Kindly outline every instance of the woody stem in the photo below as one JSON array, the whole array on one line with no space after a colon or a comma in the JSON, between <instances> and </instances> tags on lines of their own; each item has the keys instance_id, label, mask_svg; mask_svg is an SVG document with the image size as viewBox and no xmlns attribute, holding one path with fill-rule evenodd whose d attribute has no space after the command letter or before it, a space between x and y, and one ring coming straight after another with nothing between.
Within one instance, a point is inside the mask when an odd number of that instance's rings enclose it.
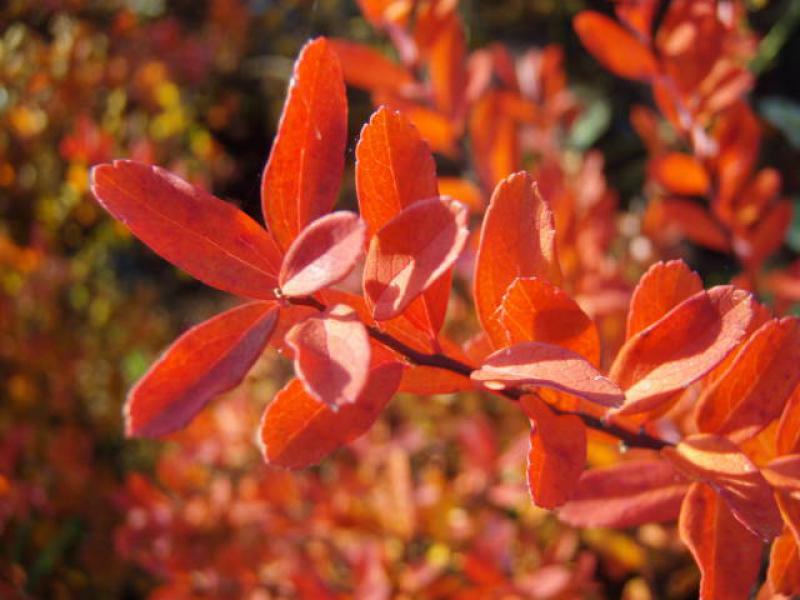
<instances>
[{"instance_id":1,"label":"woody stem","mask_svg":"<svg viewBox=\"0 0 800 600\"><path fill-rule=\"evenodd\" d=\"M445 370L468 378L476 368L468 364L439 353L425 353L417 351L396 338L372 325L366 325L368 333L372 338L401 355L410 363L420 366L426 366ZM657 450L673 445L669 442L652 436L643 432L632 432L620 426L581 412L567 411L548 404L553 412L560 415L573 415L579 418L587 427L615 437L627 448L635 448ZM286 298L291 305L306 306L322 311L328 307L312 297ZM513 387L493 392L517 402L527 392Z\"/></svg>"}]
</instances>

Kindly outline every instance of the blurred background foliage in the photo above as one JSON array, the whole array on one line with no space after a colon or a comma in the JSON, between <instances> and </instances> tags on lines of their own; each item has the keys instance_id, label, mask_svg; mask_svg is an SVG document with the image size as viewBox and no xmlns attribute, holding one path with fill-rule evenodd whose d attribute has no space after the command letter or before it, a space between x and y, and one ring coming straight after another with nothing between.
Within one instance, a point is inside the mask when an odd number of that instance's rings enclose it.
<instances>
[{"instance_id":1,"label":"blurred background foliage","mask_svg":"<svg viewBox=\"0 0 800 600\"><path fill-rule=\"evenodd\" d=\"M526 584L507 597L646 597L647 586L658 585L658 597L692 597L698 575L667 527L655 526L632 533L588 532L581 536L530 505L523 486L525 419L498 403L474 398L421 400L402 396L366 438L318 468L296 475L265 469L252 438L260 409L289 373L282 360L262 361L244 385L170 443L123 440L120 410L127 389L177 333L219 310L229 300L172 269L106 216L86 190L89 166L121 156L156 163L209 188L257 217L259 180L281 108L293 59L307 38L324 33L389 49L388 43L371 29L352 0L5 0L0 11L0 596L49 598L222 597L327 597L328 589L359 590L359 598L386 588L389 579L409 597L435 582L434 597L448 597L466 580L477 590L502 589L511 573ZM588 108L569 140L577 151L597 146L606 157L605 173L626 207L640 203L647 153L628 121L629 106L646 100L646 88L612 77L583 50L572 31L571 17L586 6L608 11L608 3L577 0L464 1L462 13L471 49L499 41L515 50L557 42L565 48L569 83ZM795 1L749 1L751 27L768 38L755 62L759 77L751 102L773 129L764 143L765 161L784 173L784 193L797 199L800 150L800 44ZM689 259L707 278L729 278L727 257L690 246ZM366 93L351 90L349 167L357 133L373 109ZM795 221L786 252L800 251L800 221ZM341 204L353 206L352 172L342 189ZM456 304L450 312L455 321L467 308ZM442 170L458 172L458 166L443 160Z\"/></svg>"}]
</instances>

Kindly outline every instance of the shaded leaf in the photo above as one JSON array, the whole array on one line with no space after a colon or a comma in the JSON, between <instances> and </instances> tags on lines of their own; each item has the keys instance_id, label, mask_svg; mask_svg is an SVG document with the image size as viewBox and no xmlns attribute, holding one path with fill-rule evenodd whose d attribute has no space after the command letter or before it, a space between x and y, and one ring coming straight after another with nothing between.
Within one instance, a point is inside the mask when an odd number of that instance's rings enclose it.
<instances>
[{"instance_id":1,"label":"shaded leaf","mask_svg":"<svg viewBox=\"0 0 800 600\"><path fill-rule=\"evenodd\" d=\"M263 174L261 186L262 208L267 226L285 251L306 225L328 212L335 203L344 167L344 155L347 138L347 102L341 67L337 55L325 38L318 38L305 45L297 59L277 133Z\"/></svg>"},{"instance_id":2,"label":"shaded leaf","mask_svg":"<svg viewBox=\"0 0 800 600\"><path fill-rule=\"evenodd\" d=\"M594 322L588 317L572 298L562 290L545 280L535 277L516 279L509 287L495 314L492 326L487 330L497 348L528 341L542 342L559 346L572 351L582 356L595 366L599 365L600 353L600 341Z\"/></svg>"},{"instance_id":3,"label":"shaded leaf","mask_svg":"<svg viewBox=\"0 0 800 600\"><path fill-rule=\"evenodd\" d=\"M368 227L370 235L374 234L404 209L417 201L439 196L435 164L430 150L414 126L401 113L381 107L377 110L362 129L356 152L356 186L360 212Z\"/></svg>"},{"instance_id":4,"label":"shaded leaf","mask_svg":"<svg viewBox=\"0 0 800 600\"><path fill-rule=\"evenodd\" d=\"M400 380L402 365L395 362L373 362L366 387L355 403L342 406L338 411L334 411L308 394L299 379L292 379L275 397L264 413L260 427L260 438L263 456L268 464L294 469L303 468L316 464L339 447L354 440L366 432L372 425L394 393Z\"/></svg>"},{"instance_id":5,"label":"shaded leaf","mask_svg":"<svg viewBox=\"0 0 800 600\"><path fill-rule=\"evenodd\" d=\"M237 307L216 316L188 330L171 345L129 393L124 411L127 436L155 437L168 434L184 427L200 412L209 401L240 383L262 352L274 330L278 317L278 308L272 302L256 302Z\"/></svg>"},{"instance_id":6,"label":"shaded leaf","mask_svg":"<svg viewBox=\"0 0 800 600\"><path fill-rule=\"evenodd\" d=\"M670 199L663 202L662 207L665 220L676 225L683 235L696 244L724 253L731 253L731 243L727 232L717 221L713 219L705 208L697 203L689 200Z\"/></svg>"},{"instance_id":7,"label":"shaded leaf","mask_svg":"<svg viewBox=\"0 0 800 600\"><path fill-rule=\"evenodd\" d=\"M616 75L632 79L646 79L653 76L657 73L657 64L650 50L631 33L619 25L613 20L597 12L587 10L580 13L575 17L573 24L576 32L581 41L598 61Z\"/></svg>"},{"instance_id":8,"label":"shaded leaf","mask_svg":"<svg viewBox=\"0 0 800 600\"><path fill-rule=\"evenodd\" d=\"M762 542L735 519L729 509L711 488L702 484L693 484L682 506L679 521L680 537L690 550L701 571L700 600L747 600L758 577Z\"/></svg>"},{"instance_id":9,"label":"shaded leaf","mask_svg":"<svg viewBox=\"0 0 800 600\"><path fill-rule=\"evenodd\" d=\"M446 198L434 198L414 203L380 229L371 240L364 271L364 292L376 320L386 320L401 314L410 302L426 290L452 267L465 244L468 234L466 226L468 214L466 207L456 201Z\"/></svg>"},{"instance_id":10,"label":"shaded leaf","mask_svg":"<svg viewBox=\"0 0 800 600\"><path fill-rule=\"evenodd\" d=\"M409 71L402 67L371 47L341 39L332 39L328 42L338 55L342 68L344 79L348 84L371 92L382 91L400 94L414 87L415 82Z\"/></svg>"},{"instance_id":11,"label":"shaded leaf","mask_svg":"<svg viewBox=\"0 0 800 600\"><path fill-rule=\"evenodd\" d=\"M659 262L652 265L639 281L632 295L627 321L626 340L656 322L676 306L693 295L703 290L703 284L699 276L682 261L676 260L665 262Z\"/></svg>"},{"instance_id":12,"label":"shaded leaf","mask_svg":"<svg viewBox=\"0 0 800 600\"><path fill-rule=\"evenodd\" d=\"M164 258L210 286L244 297L272 299L282 255L268 233L240 210L161 168L131 161L119 160L111 164L99 165L92 170L91 179L92 191L99 202L137 237Z\"/></svg>"},{"instance_id":13,"label":"shaded leaf","mask_svg":"<svg viewBox=\"0 0 800 600\"><path fill-rule=\"evenodd\" d=\"M362 253L365 236L365 224L355 213L340 211L322 217L314 221L300 233L290 246L284 258L279 279L282 294L286 296L305 296L339 282L351 272Z\"/></svg>"},{"instance_id":14,"label":"shaded leaf","mask_svg":"<svg viewBox=\"0 0 800 600\"><path fill-rule=\"evenodd\" d=\"M656 158L650 163L650 172L652 177L669 192L681 195L703 196L708 193L710 184L709 175L701 163L693 156L677 152L672 152Z\"/></svg>"},{"instance_id":15,"label":"shaded leaf","mask_svg":"<svg viewBox=\"0 0 800 600\"><path fill-rule=\"evenodd\" d=\"M759 470L735 444L726 438L711 434L697 434L685 438L675 448L669 447L662 449L661 453L666 457L685 475L708 485L726 502L736 519L751 531L765 540L769 540L780 534L782 527L782 520L770 486Z\"/></svg>"},{"instance_id":16,"label":"shaded leaf","mask_svg":"<svg viewBox=\"0 0 800 600\"><path fill-rule=\"evenodd\" d=\"M576 415L555 415L542 400L533 396L526 396L521 399L521 406L533 423L528 457L527 480L533 503L542 508L553 509L566 503L573 494L585 465L587 444L585 425Z\"/></svg>"},{"instance_id":17,"label":"shaded leaf","mask_svg":"<svg viewBox=\"0 0 800 600\"><path fill-rule=\"evenodd\" d=\"M501 304L508 287L516 278L536 276L557 285L561 284L561 274L556 252L554 219L551 210L539 194L530 176L523 171L510 176L498 184L493 194L483 222L473 281L473 291L477 314L485 331L489 330L494 312Z\"/></svg>"},{"instance_id":18,"label":"shaded leaf","mask_svg":"<svg viewBox=\"0 0 800 600\"><path fill-rule=\"evenodd\" d=\"M366 385L370 362L370 342L366 328L352 309L344 305L335 305L320 315L308 318L291 329L286 337L286 342L295 353L295 372L311 396L335 410L340 406L356 402Z\"/></svg>"},{"instance_id":19,"label":"shaded leaf","mask_svg":"<svg viewBox=\"0 0 800 600\"><path fill-rule=\"evenodd\" d=\"M791 531L787 529L777 538L773 542L770 554L769 566L767 577L774 593L792 596L800 593L800 560L797 543Z\"/></svg>"},{"instance_id":20,"label":"shaded leaf","mask_svg":"<svg viewBox=\"0 0 800 600\"><path fill-rule=\"evenodd\" d=\"M626 528L653 522L671 521L679 515L681 503L689 488L689 483L665 460L648 460L627 461L608 467L595 469L585 472L581 477L577 488L571 499L558 513L560 519L574 526L585 527L605 527Z\"/></svg>"},{"instance_id":21,"label":"shaded leaf","mask_svg":"<svg viewBox=\"0 0 800 600\"><path fill-rule=\"evenodd\" d=\"M569 350L553 345L534 342L526 342L499 350L487 357L482 366L471 374L472 379L490 389L501 389L512 386L540 386L559 390L604 406L619 406L624 398L621 390L611 381L605 377L583 357Z\"/></svg>"}]
</instances>

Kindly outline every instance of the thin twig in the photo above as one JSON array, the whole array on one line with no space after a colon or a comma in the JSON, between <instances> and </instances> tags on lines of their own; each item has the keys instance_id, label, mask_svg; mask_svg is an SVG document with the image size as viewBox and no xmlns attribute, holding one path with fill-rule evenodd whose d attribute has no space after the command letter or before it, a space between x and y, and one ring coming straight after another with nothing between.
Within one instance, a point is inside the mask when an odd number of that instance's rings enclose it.
<instances>
[{"instance_id":1,"label":"thin twig","mask_svg":"<svg viewBox=\"0 0 800 600\"><path fill-rule=\"evenodd\" d=\"M439 353L424 353L416 350L375 326L367 325L367 331L372 338L403 356L409 362L418 366L426 366L449 371L468 378L476 368L468 364ZM627 448L635 448L657 450L673 445L669 442L649 435L643 432L632 432L618 425L606 422L599 418L579 412L567 411L548 404L548 407L559 415L575 415L588 427L615 437ZM322 311L328 308L313 297L284 298L290 305L307 306ZM501 390L489 390L516 402L528 392L514 388L508 388Z\"/></svg>"}]
</instances>

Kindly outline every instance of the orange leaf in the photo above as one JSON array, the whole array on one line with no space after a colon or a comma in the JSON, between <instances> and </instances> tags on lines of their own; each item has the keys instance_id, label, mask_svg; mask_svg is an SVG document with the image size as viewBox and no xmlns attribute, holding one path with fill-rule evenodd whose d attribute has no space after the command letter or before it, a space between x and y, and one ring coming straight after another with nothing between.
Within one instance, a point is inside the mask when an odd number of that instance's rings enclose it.
<instances>
[{"instance_id":1,"label":"orange leaf","mask_svg":"<svg viewBox=\"0 0 800 600\"><path fill-rule=\"evenodd\" d=\"M581 41L596 59L604 66L619 76L632 79L648 79L657 73L658 67L650 50L628 31L619 25L613 20L597 12L587 10L581 12L575 17L573 24L576 32Z\"/></svg>"},{"instance_id":2,"label":"orange leaf","mask_svg":"<svg viewBox=\"0 0 800 600\"><path fill-rule=\"evenodd\" d=\"M697 403L696 419L700 430L727 435L738 441L752 437L780 416L795 387L800 383L800 319L787 317L769 321L756 331L739 350L726 371L704 390Z\"/></svg>"},{"instance_id":3,"label":"orange leaf","mask_svg":"<svg viewBox=\"0 0 800 600\"><path fill-rule=\"evenodd\" d=\"M276 304L269 302L255 302L240 306L220 314L188 330L171 345L129 393L124 410L126 434L130 436L153 437L164 435L182 428L192 420L210 400L240 383L264 349L276 325L278 314Z\"/></svg>"},{"instance_id":4,"label":"orange leaf","mask_svg":"<svg viewBox=\"0 0 800 600\"><path fill-rule=\"evenodd\" d=\"M625 405L618 411L623 414L634 414L656 409L676 392L683 389L709 372L735 348L747 333L748 325L753 316L754 301L749 293L727 286L720 286L707 291L702 291L685 300L657 321L628 339L618 354L608 376L625 390Z\"/></svg>"},{"instance_id":5,"label":"orange leaf","mask_svg":"<svg viewBox=\"0 0 800 600\"><path fill-rule=\"evenodd\" d=\"M703 196L708 193L710 182L708 173L699 161L693 156L677 152L672 152L656 158L651 163L650 168L651 176L669 192L680 195Z\"/></svg>"},{"instance_id":6,"label":"orange leaf","mask_svg":"<svg viewBox=\"0 0 800 600\"><path fill-rule=\"evenodd\" d=\"M482 214L485 207L485 201L479 188L472 182L466 179L454 177L440 177L438 180L438 185L441 195L449 196L465 204L473 214Z\"/></svg>"},{"instance_id":7,"label":"orange leaf","mask_svg":"<svg viewBox=\"0 0 800 600\"><path fill-rule=\"evenodd\" d=\"M373 362L366 387L355 403L342 406L337 412L307 394L303 385L298 379L291 380L275 397L264 413L260 428L260 438L263 454L267 463L285 468L298 469L316 464L339 447L358 438L370 428L394 393L400 380L402 365L395 362Z\"/></svg>"},{"instance_id":8,"label":"orange leaf","mask_svg":"<svg viewBox=\"0 0 800 600\"><path fill-rule=\"evenodd\" d=\"M91 183L94 195L105 208L143 242L167 260L209 285L240 296L272 300L282 255L270 235L247 215L231 205L194 186L161 168L131 161L118 160L111 164L99 165L92 170Z\"/></svg>"},{"instance_id":9,"label":"orange leaf","mask_svg":"<svg viewBox=\"0 0 800 600\"><path fill-rule=\"evenodd\" d=\"M790 397L787 401L779 422L776 438L778 451L781 454L787 454L800 452L800 386L797 386Z\"/></svg>"},{"instance_id":10,"label":"orange leaf","mask_svg":"<svg viewBox=\"0 0 800 600\"><path fill-rule=\"evenodd\" d=\"M367 224L370 235L374 234L404 209L418 201L439 196L434 159L429 148L413 125L400 113L380 107L362 129L356 152L356 186L360 212Z\"/></svg>"},{"instance_id":11,"label":"orange leaf","mask_svg":"<svg viewBox=\"0 0 800 600\"><path fill-rule=\"evenodd\" d=\"M310 396L336 410L343 405L356 402L366 383L370 364L370 342L366 329L352 309L344 305L335 305L320 315L308 318L291 329L286 337L286 342L295 353L295 370Z\"/></svg>"},{"instance_id":12,"label":"orange leaf","mask_svg":"<svg viewBox=\"0 0 800 600\"><path fill-rule=\"evenodd\" d=\"M800 454L791 454L772 460L768 465L764 467L762 472L767 480L774 488L790 492L800 492Z\"/></svg>"},{"instance_id":13,"label":"orange leaf","mask_svg":"<svg viewBox=\"0 0 800 600\"><path fill-rule=\"evenodd\" d=\"M493 194L483 222L474 275L473 290L477 314L484 330L488 331L494 312L500 305L508 287L517 277L539 277L559 286L561 279L561 274L556 252L554 219L551 210L539 194L530 176L523 171L510 176L498 184Z\"/></svg>"},{"instance_id":14,"label":"orange leaf","mask_svg":"<svg viewBox=\"0 0 800 600\"><path fill-rule=\"evenodd\" d=\"M347 102L341 67L336 54L325 38L317 38L304 46L297 60L276 136L263 174L261 186L262 208L268 227L284 251L303 229L312 221L327 213L335 203L344 167L344 155L347 138Z\"/></svg>"},{"instance_id":15,"label":"orange leaf","mask_svg":"<svg viewBox=\"0 0 800 600\"><path fill-rule=\"evenodd\" d=\"M526 341L542 342L559 346L572 351L584 357L595 366L599 365L600 353L600 342L596 327L593 322L564 291L545 280L537 277L515 279L509 287L495 314L492 325L488 331L496 347L503 347Z\"/></svg>"},{"instance_id":16,"label":"orange leaf","mask_svg":"<svg viewBox=\"0 0 800 600\"><path fill-rule=\"evenodd\" d=\"M711 486L718 495L726 502L736 519L751 531L765 540L769 540L780 534L782 527L782 520L770 486L762 474L741 450L732 442L726 438L711 434L697 434L685 438L675 448L669 447L662 449L661 453L667 458L683 473L687 476Z\"/></svg>"},{"instance_id":17,"label":"orange leaf","mask_svg":"<svg viewBox=\"0 0 800 600\"><path fill-rule=\"evenodd\" d=\"M330 39L329 44L338 55L342 68L344 80L350 85L373 92L380 91L401 94L414 87L415 82L409 71L402 67L371 47L341 39Z\"/></svg>"},{"instance_id":18,"label":"orange leaf","mask_svg":"<svg viewBox=\"0 0 800 600\"><path fill-rule=\"evenodd\" d=\"M773 542L770 554L769 568L767 574L767 579L771 586L774 593L790 596L800 594L800 560L797 543L791 532L787 529L778 537Z\"/></svg>"},{"instance_id":19,"label":"orange leaf","mask_svg":"<svg viewBox=\"0 0 800 600\"><path fill-rule=\"evenodd\" d=\"M427 58L428 71L435 105L438 110L452 118L457 119L462 116L465 106L465 97L467 81L466 60L467 48L463 28L459 17L455 13L444 22L437 32L434 44L429 50Z\"/></svg>"},{"instance_id":20,"label":"orange leaf","mask_svg":"<svg viewBox=\"0 0 800 600\"><path fill-rule=\"evenodd\" d=\"M609 467L590 470L584 473L572 498L558 513L561 520L574 526L583 527L605 527L626 528L653 522L671 521L678 516L681 503L689 488L689 483L665 460L647 460L626 461Z\"/></svg>"},{"instance_id":21,"label":"orange leaf","mask_svg":"<svg viewBox=\"0 0 800 600\"><path fill-rule=\"evenodd\" d=\"M632 295L627 321L626 339L630 339L634 335L656 322L676 306L693 295L703 290L703 284L698 275L694 272L682 261L675 260L664 263L660 262L653 264L639 281Z\"/></svg>"},{"instance_id":22,"label":"orange leaf","mask_svg":"<svg viewBox=\"0 0 800 600\"><path fill-rule=\"evenodd\" d=\"M321 289L339 282L351 272L362 252L365 235L365 224L356 214L344 211L339 211L320 218L314 221L300 233L287 250L281 269L279 280L281 291L285 296L303 296L312 294Z\"/></svg>"},{"instance_id":23,"label":"orange leaf","mask_svg":"<svg viewBox=\"0 0 800 600\"><path fill-rule=\"evenodd\" d=\"M673 199L662 202L662 209L665 220L677 226L681 233L694 243L724 253L729 253L731 249L731 244L727 233L718 222L713 219L705 208L693 201Z\"/></svg>"},{"instance_id":24,"label":"orange leaf","mask_svg":"<svg viewBox=\"0 0 800 600\"><path fill-rule=\"evenodd\" d=\"M371 240L364 271L364 292L375 320L386 320L401 314L410 302L426 290L452 267L465 244L468 234L466 226L468 213L465 206L449 198L432 198L412 204L380 229Z\"/></svg>"},{"instance_id":25,"label":"orange leaf","mask_svg":"<svg viewBox=\"0 0 800 600\"><path fill-rule=\"evenodd\" d=\"M757 580L759 571L762 542L735 519L729 509L708 486L694 483L682 505L679 522L680 537L690 550L701 571L700 600L747 600Z\"/></svg>"},{"instance_id":26,"label":"orange leaf","mask_svg":"<svg viewBox=\"0 0 800 600\"><path fill-rule=\"evenodd\" d=\"M765 260L780 248L792 221L793 207L791 201L782 201L777 203L769 210L764 213L756 224L752 232L742 238L734 239L734 249L737 255L747 267L754 270L760 267Z\"/></svg>"},{"instance_id":27,"label":"orange leaf","mask_svg":"<svg viewBox=\"0 0 800 600\"><path fill-rule=\"evenodd\" d=\"M427 366L411 366L405 370L398 391L420 395L448 394L473 390L474 386L469 378L455 373L451 371Z\"/></svg>"},{"instance_id":28,"label":"orange leaf","mask_svg":"<svg viewBox=\"0 0 800 600\"><path fill-rule=\"evenodd\" d=\"M567 349L548 344L533 342L526 342L496 351L487 358L479 369L472 372L471 378L489 389L503 389L510 386L539 386L559 390L604 406L619 406L624 398L620 389L612 382L606 378L584 358Z\"/></svg>"},{"instance_id":29,"label":"orange leaf","mask_svg":"<svg viewBox=\"0 0 800 600\"><path fill-rule=\"evenodd\" d=\"M374 234L408 207L417 202L439 197L434 160L430 150L414 127L402 114L380 107L363 128L356 150L356 187L361 214L367 223L370 235ZM443 277L432 285L423 298L413 303L406 312L409 318L432 338L436 336L443 323L449 296L451 275L446 272Z\"/></svg>"},{"instance_id":30,"label":"orange leaf","mask_svg":"<svg viewBox=\"0 0 800 600\"><path fill-rule=\"evenodd\" d=\"M492 189L511 173L518 170L521 166L520 147L517 124L504 110L502 94L490 91L473 103L469 117L469 136L473 147L472 151L480 181L486 189Z\"/></svg>"},{"instance_id":31,"label":"orange leaf","mask_svg":"<svg viewBox=\"0 0 800 600\"><path fill-rule=\"evenodd\" d=\"M526 396L521 399L521 406L533 423L533 427L530 436L530 446L528 458L527 480L533 503L542 508L553 509L567 502L573 494L586 462L586 429L582 421L576 415L555 415L543 401L533 396Z\"/></svg>"}]
</instances>

